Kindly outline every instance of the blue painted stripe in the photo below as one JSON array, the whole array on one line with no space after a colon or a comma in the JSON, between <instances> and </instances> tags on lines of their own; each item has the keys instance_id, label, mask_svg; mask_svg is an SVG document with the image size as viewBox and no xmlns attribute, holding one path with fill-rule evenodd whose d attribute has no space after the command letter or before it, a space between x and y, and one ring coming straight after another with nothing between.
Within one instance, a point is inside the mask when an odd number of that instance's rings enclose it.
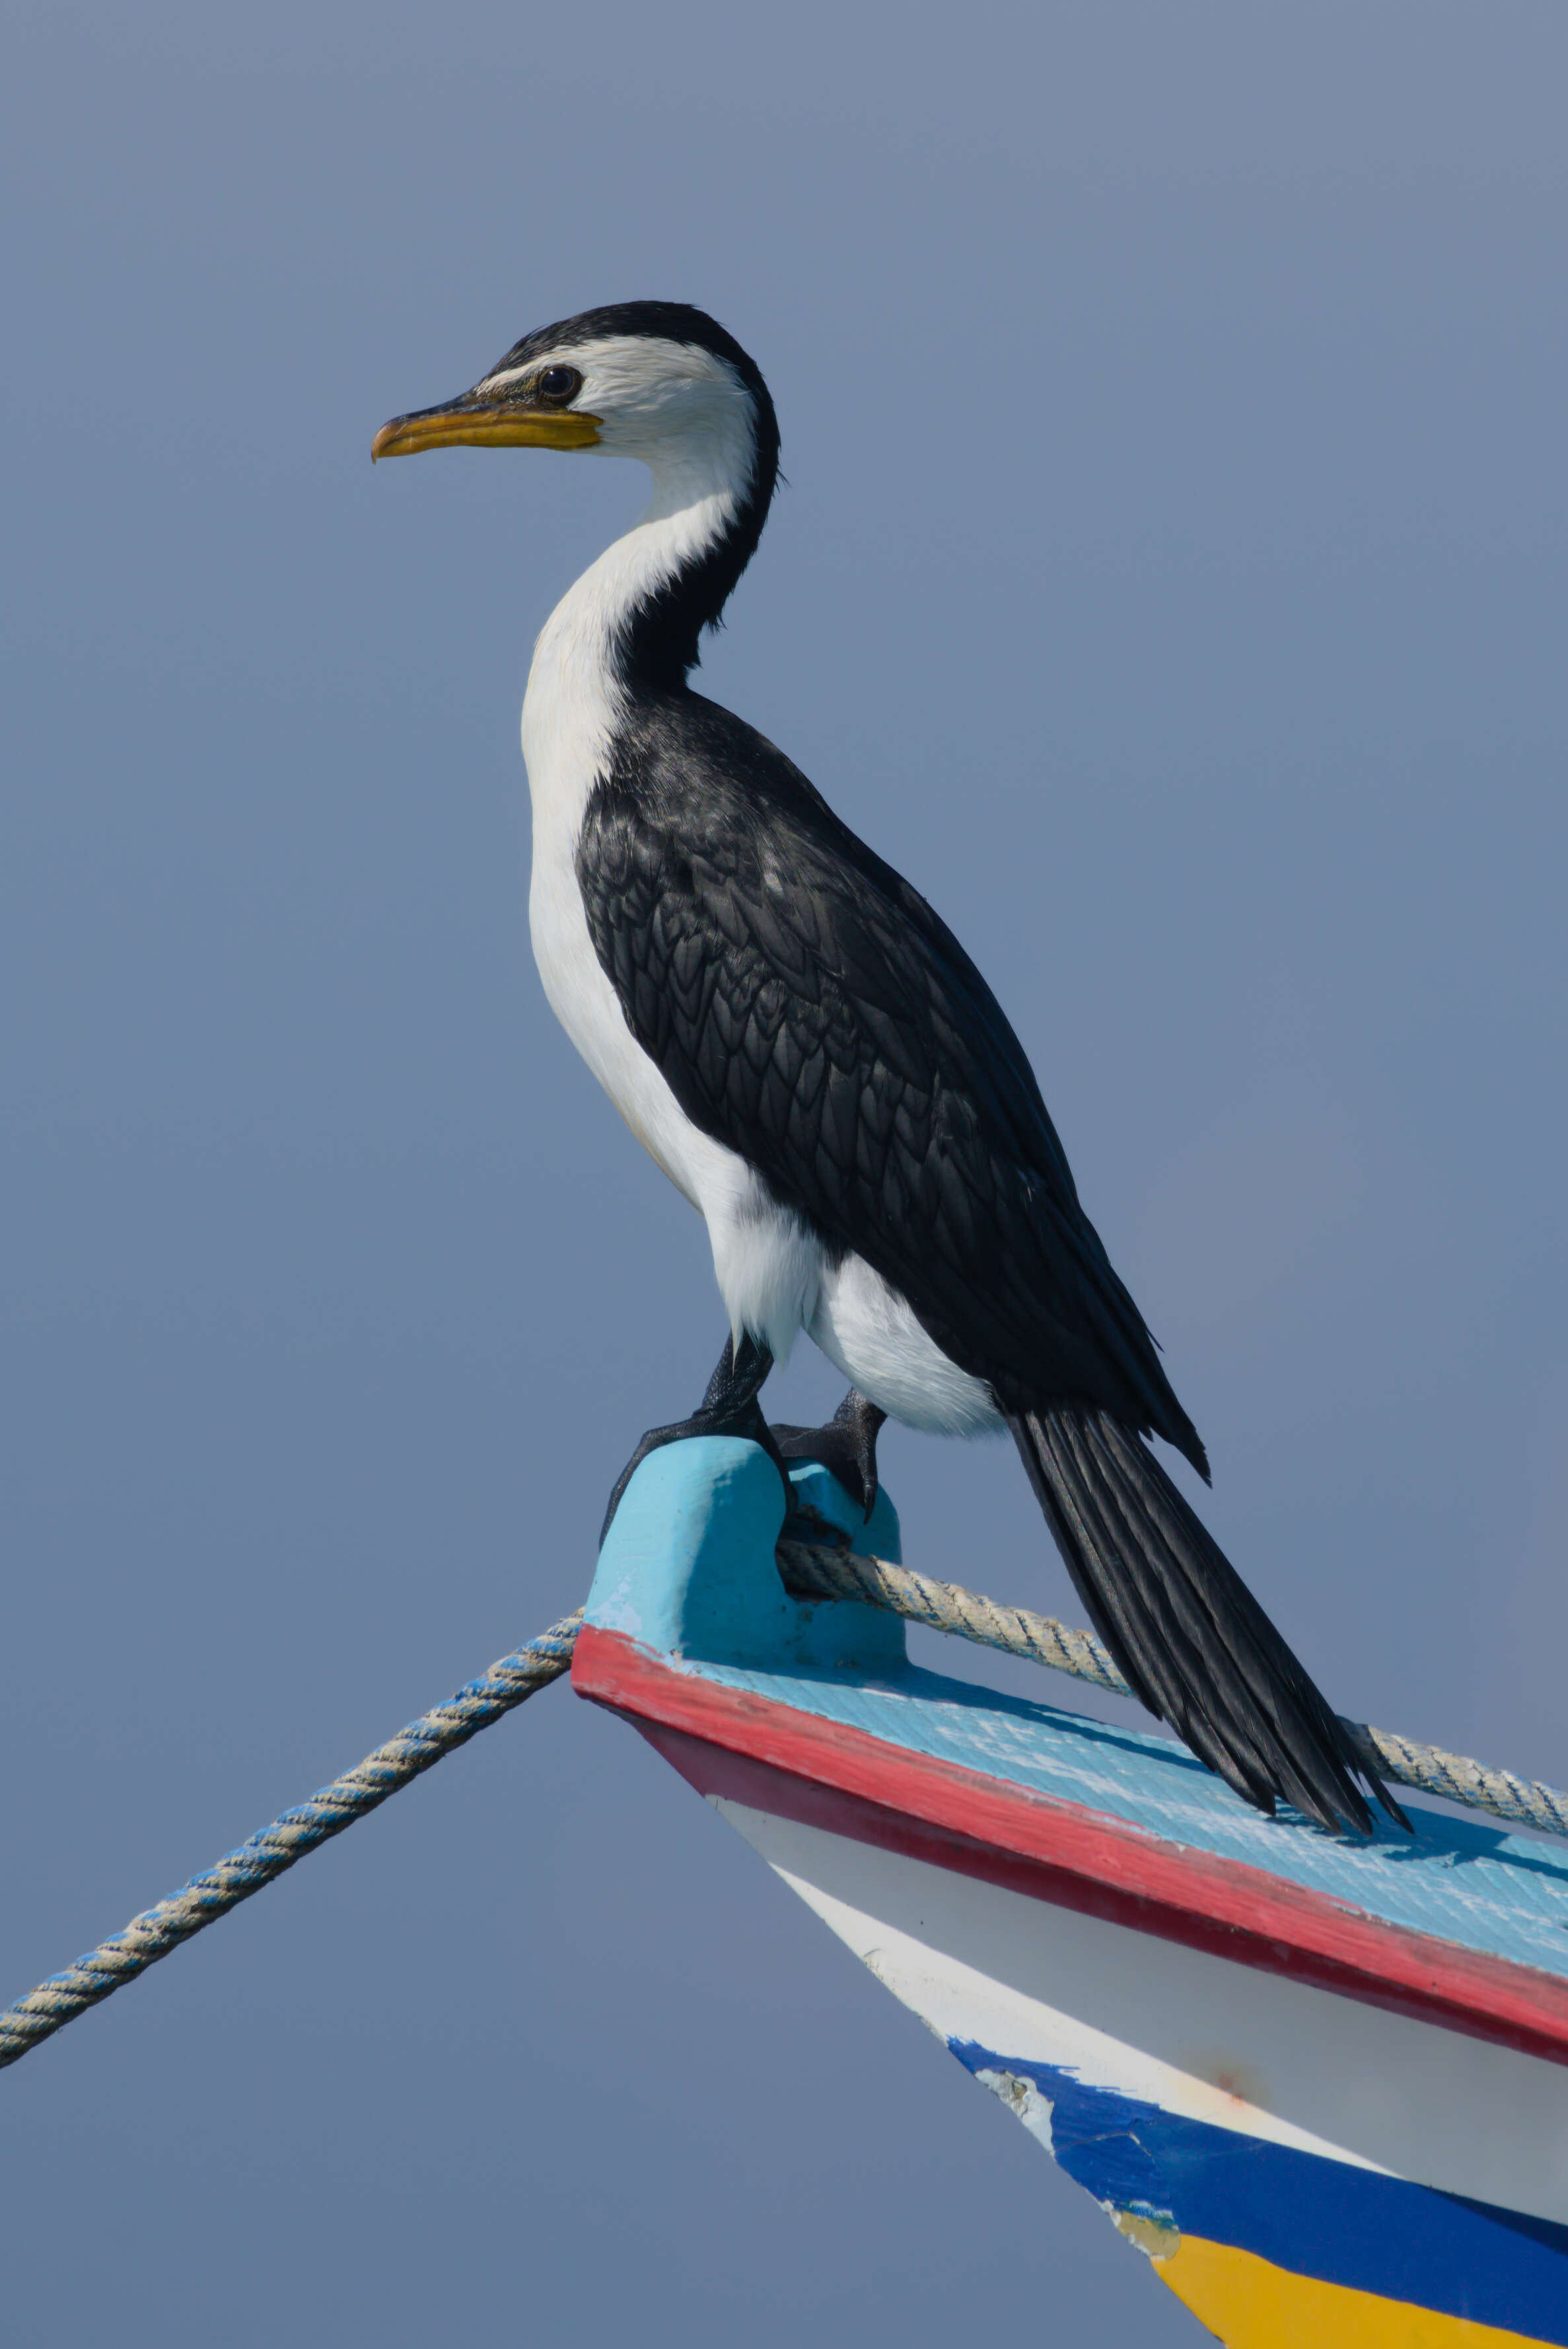
<instances>
[{"instance_id":1,"label":"blue painted stripe","mask_svg":"<svg viewBox=\"0 0 1568 2349\"><path fill-rule=\"evenodd\" d=\"M1050 2106L1053 2147L1059 2164L1098 2199L1173 2224L1183 2232L1245 2250L1295 2272L1561 2344L1568 2344L1568 2228L1175 2115L1110 2089L1089 2086L1059 2067L1013 2058L973 2042L952 2040L951 2049L971 2072L1002 2072L1032 2081Z\"/></svg>"}]
</instances>

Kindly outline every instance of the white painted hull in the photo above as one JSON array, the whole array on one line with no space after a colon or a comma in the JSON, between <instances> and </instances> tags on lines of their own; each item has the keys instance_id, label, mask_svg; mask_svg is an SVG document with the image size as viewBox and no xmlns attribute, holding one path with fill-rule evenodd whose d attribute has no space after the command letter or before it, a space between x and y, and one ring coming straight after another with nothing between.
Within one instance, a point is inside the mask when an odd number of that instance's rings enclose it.
<instances>
[{"instance_id":1,"label":"white painted hull","mask_svg":"<svg viewBox=\"0 0 1568 2349\"><path fill-rule=\"evenodd\" d=\"M720 1797L715 1806L892 1993L948 2044L984 2047L1072 2075L1079 2082L1241 2135L1416 2180L1430 2187L1568 2224L1568 2078L1558 2065L1037 1900Z\"/></svg>"}]
</instances>

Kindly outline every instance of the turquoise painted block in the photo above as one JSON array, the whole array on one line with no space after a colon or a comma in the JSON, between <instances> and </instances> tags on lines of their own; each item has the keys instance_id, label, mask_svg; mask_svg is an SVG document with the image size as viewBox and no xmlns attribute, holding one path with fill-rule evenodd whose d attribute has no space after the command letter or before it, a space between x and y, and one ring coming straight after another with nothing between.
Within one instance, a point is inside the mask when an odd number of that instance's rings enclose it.
<instances>
[{"instance_id":1,"label":"turquoise painted block","mask_svg":"<svg viewBox=\"0 0 1568 2349\"><path fill-rule=\"evenodd\" d=\"M719 1665L775 1667L786 1670L851 1669L880 1678L907 1665L903 1623L884 1611L850 1602L798 1600L784 1591L773 1557L786 1509L777 1471L757 1444L735 1438L697 1438L662 1447L644 1461L628 1486L603 1548L584 1615L589 1623L626 1635L656 1652ZM897 1515L883 1493L868 1526L826 1469L805 1463L790 1477L799 1498L848 1534L855 1548L895 1560L900 1557Z\"/></svg>"}]
</instances>

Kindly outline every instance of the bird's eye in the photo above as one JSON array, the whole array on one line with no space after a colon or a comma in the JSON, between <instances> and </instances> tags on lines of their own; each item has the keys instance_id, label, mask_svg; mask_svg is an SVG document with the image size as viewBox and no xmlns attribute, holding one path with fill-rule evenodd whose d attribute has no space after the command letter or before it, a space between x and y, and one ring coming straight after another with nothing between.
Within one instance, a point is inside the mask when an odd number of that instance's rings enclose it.
<instances>
[{"instance_id":1,"label":"bird's eye","mask_svg":"<svg viewBox=\"0 0 1568 2349\"><path fill-rule=\"evenodd\" d=\"M537 379L534 388L537 397L552 405L564 405L573 398L582 388L583 378L577 369L565 366L553 366L544 369Z\"/></svg>"}]
</instances>

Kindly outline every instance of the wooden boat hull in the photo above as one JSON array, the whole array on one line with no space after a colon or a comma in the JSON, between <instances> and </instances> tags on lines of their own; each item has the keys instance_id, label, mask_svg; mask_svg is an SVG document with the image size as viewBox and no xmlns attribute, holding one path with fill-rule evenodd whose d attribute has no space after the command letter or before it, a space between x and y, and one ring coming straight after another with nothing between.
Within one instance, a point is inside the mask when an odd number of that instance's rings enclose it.
<instances>
[{"instance_id":1,"label":"wooden boat hull","mask_svg":"<svg viewBox=\"0 0 1568 2349\"><path fill-rule=\"evenodd\" d=\"M770 1559L779 1506L751 1446L677 1446L644 1464L607 1545L573 1671L579 1691L626 1716L1106 2210L1161 2281L1234 2346L1568 2343L1568 1872L1552 1847L1431 1814L1418 1814L1417 1846L1326 1837L1301 1822L1260 1820L1167 1742L953 1682L908 1666L899 1627L859 1606L806 1606L784 1597ZM871 1530L883 1556L896 1535L886 1520Z\"/></svg>"}]
</instances>

